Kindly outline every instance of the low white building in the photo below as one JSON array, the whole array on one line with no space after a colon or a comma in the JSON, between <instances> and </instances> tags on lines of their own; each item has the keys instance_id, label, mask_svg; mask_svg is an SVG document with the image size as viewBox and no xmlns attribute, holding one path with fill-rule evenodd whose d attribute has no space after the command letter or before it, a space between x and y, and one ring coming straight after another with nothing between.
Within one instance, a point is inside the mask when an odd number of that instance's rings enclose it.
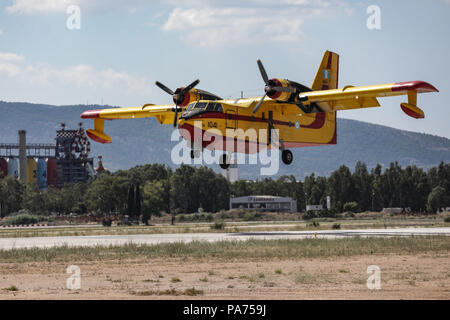
<instances>
[{"instance_id":1,"label":"low white building","mask_svg":"<svg viewBox=\"0 0 450 320\"><path fill-rule=\"evenodd\" d=\"M319 211L323 209L323 206L321 205L306 205L306 211Z\"/></svg>"},{"instance_id":2,"label":"low white building","mask_svg":"<svg viewBox=\"0 0 450 320\"><path fill-rule=\"evenodd\" d=\"M261 209L262 211L279 212L297 212L297 201L289 197L265 196L259 195L254 196L246 196L242 197L230 198L230 209Z\"/></svg>"}]
</instances>

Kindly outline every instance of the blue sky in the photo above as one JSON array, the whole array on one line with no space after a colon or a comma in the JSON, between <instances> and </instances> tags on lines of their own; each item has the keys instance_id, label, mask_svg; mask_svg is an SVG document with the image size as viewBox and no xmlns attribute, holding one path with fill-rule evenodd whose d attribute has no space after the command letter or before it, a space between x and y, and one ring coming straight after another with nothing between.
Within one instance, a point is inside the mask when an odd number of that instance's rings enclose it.
<instances>
[{"instance_id":1,"label":"blue sky","mask_svg":"<svg viewBox=\"0 0 450 320\"><path fill-rule=\"evenodd\" d=\"M340 112L339 117L355 119L412 131L434 134L449 138L450 101L449 62L450 0L416 1L408 0L386 1L314 0L266 0L230 1L182 0L159 1L130 0L3 0L0 5L0 100L56 104L102 104L125 106L135 106L147 103L171 103L170 97L155 86L154 82L158 80L173 89L187 84L198 78L202 81L197 87L213 92L222 97L239 97L241 89L246 97L263 95L263 83L256 64L258 57L262 60L270 77L287 78L307 85L311 84L324 51L328 49L340 54L340 87L347 85L364 85L419 80L427 81L438 88L441 92L419 95L418 104L425 112L427 118L420 120L412 119L402 112L399 105L405 101L404 97L380 98L381 108ZM369 16L366 12L368 5L378 5L381 10L381 30L369 30L365 24ZM76 4L81 9L81 29L72 30L67 29L67 7Z\"/></svg>"}]
</instances>

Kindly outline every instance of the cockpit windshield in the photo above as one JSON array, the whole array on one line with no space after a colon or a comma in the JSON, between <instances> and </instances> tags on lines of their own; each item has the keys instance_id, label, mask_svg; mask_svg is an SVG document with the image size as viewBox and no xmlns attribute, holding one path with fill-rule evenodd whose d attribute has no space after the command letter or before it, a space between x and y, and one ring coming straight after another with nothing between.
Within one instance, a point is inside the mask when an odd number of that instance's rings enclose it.
<instances>
[{"instance_id":1,"label":"cockpit windshield","mask_svg":"<svg viewBox=\"0 0 450 320\"><path fill-rule=\"evenodd\" d=\"M194 102L190 104L189 104L185 110L181 117L185 119L192 117L192 116L204 113L215 112L219 112L223 113L223 108L221 104L220 103L212 102Z\"/></svg>"}]
</instances>

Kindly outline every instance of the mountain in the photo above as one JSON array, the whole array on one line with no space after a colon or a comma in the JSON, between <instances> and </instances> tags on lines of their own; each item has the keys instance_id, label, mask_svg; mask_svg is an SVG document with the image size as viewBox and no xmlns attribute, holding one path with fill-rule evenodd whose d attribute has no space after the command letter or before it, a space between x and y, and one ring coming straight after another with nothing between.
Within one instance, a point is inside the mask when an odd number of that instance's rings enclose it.
<instances>
[{"instance_id":1,"label":"mountain","mask_svg":"<svg viewBox=\"0 0 450 320\"><path fill-rule=\"evenodd\" d=\"M327 175L343 164L353 169L357 161L364 161L370 169L378 163L388 167L391 162L398 161L401 166L414 165L427 169L442 162L450 162L450 139L431 135L400 130L384 126L346 119L338 119L338 145L293 149L294 161L289 167L280 162L280 170L274 177L287 174L293 174L299 179L313 172L319 175ZM171 150L178 142L171 141L172 127L160 125L154 118L129 120L111 121L105 122L105 132L111 136L113 143L105 146L91 141L91 156L103 155L105 167L112 171L149 163L164 163L174 168L178 167L171 160ZM77 128L79 122L84 122L84 127L93 127L93 120L81 120L80 115L84 110L102 108L97 105L88 105L58 106L0 101L0 143L17 143L18 139L17 131L24 128L27 132L27 143L54 143L55 131L60 128L60 123L65 122L68 130ZM265 178L259 174L260 165L239 165L239 177L249 179ZM219 165L210 165L215 171L220 171Z\"/></svg>"}]
</instances>

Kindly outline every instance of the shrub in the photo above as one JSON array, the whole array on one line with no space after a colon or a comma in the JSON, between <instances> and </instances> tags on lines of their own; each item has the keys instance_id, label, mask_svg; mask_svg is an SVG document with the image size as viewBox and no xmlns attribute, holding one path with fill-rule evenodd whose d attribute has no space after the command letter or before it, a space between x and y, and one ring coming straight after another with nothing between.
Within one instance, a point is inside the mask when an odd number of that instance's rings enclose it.
<instances>
[{"instance_id":1,"label":"shrub","mask_svg":"<svg viewBox=\"0 0 450 320\"><path fill-rule=\"evenodd\" d=\"M217 215L219 219L223 220L227 219L231 219L232 217L230 213L224 210L222 210L217 214L219 215Z\"/></svg>"},{"instance_id":2,"label":"shrub","mask_svg":"<svg viewBox=\"0 0 450 320\"><path fill-rule=\"evenodd\" d=\"M450 216L449 216L445 218L444 221L445 222L450 223Z\"/></svg>"},{"instance_id":3,"label":"shrub","mask_svg":"<svg viewBox=\"0 0 450 320\"><path fill-rule=\"evenodd\" d=\"M211 229L216 230L220 230L224 229L225 224L223 224L225 223L221 221L219 222L215 222L215 223L211 225Z\"/></svg>"},{"instance_id":4,"label":"shrub","mask_svg":"<svg viewBox=\"0 0 450 320\"><path fill-rule=\"evenodd\" d=\"M315 218L319 217L318 216L315 211L312 211L311 210L307 211L307 212L303 214L302 218L304 219L302 220L309 220Z\"/></svg>"},{"instance_id":5,"label":"shrub","mask_svg":"<svg viewBox=\"0 0 450 320\"><path fill-rule=\"evenodd\" d=\"M337 216L337 214L336 210L332 209L329 209L329 210L326 208L319 211L317 215L320 217L331 217L333 218Z\"/></svg>"},{"instance_id":6,"label":"shrub","mask_svg":"<svg viewBox=\"0 0 450 320\"><path fill-rule=\"evenodd\" d=\"M335 223L332 225L332 229L337 230L341 228L340 224L339 223Z\"/></svg>"},{"instance_id":7,"label":"shrub","mask_svg":"<svg viewBox=\"0 0 450 320\"><path fill-rule=\"evenodd\" d=\"M102 220L102 225L106 227L111 227L112 223L112 220L108 218L106 218Z\"/></svg>"},{"instance_id":8,"label":"shrub","mask_svg":"<svg viewBox=\"0 0 450 320\"><path fill-rule=\"evenodd\" d=\"M43 221L47 221L49 220L45 217L34 215L27 213L23 214L19 214L11 216L7 218L6 223L8 225L15 225L30 224L34 224Z\"/></svg>"},{"instance_id":9,"label":"shrub","mask_svg":"<svg viewBox=\"0 0 450 320\"><path fill-rule=\"evenodd\" d=\"M319 227L320 225L320 223L316 221L311 221L313 222L310 222L306 225L309 227Z\"/></svg>"},{"instance_id":10,"label":"shrub","mask_svg":"<svg viewBox=\"0 0 450 320\"><path fill-rule=\"evenodd\" d=\"M359 210L358 203L354 201L352 202L348 202L344 204L343 208L344 212L350 212L357 213Z\"/></svg>"},{"instance_id":11,"label":"shrub","mask_svg":"<svg viewBox=\"0 0 450 320\"><path fill-rule=\"evenodd\" d=\"M180 222L184 222L186 219L184 214L179 214L178 217L178 221Z\"/></svg>"},{"instance_id":12,"label":"shrub","mask_svg":"<svg viewBox=\"0 0 450 320\"><path fill-rule=\"evenodd\" d=\"M261 213L256 211L248 211L250 212L246 212L243 217L243 220L247 221L251 221L258 220L261 218Z\"/></svg>"}]
</instances>

